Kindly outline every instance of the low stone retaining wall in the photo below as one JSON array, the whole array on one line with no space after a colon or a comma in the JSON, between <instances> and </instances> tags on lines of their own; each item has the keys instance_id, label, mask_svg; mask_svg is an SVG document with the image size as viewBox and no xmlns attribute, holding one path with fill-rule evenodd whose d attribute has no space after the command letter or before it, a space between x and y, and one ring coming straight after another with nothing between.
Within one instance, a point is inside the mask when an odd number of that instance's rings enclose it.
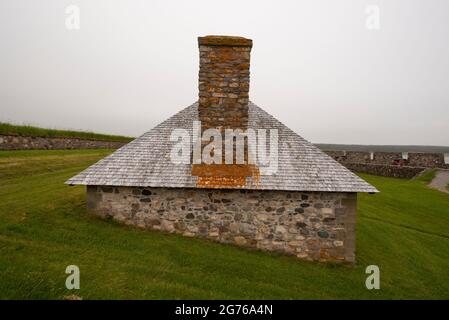
<instances>
[{"instance_id":1,"label":"low stone retaining wall","mask_svg":"<svg viewBox=\"0 0 449 320\"><path fill-rule=\"evenodd\" d=\"M399 166L387 165L370 164L360 163L341 163L350 170L354 172L365 173L369 174L382 176L399 178L410 179L414 177L428 168L420 167Z\"/></svg>"},{"instance_id":2,"label":"low stone retaining wall","mask_svg":"<svg viewBox=\"0 0 449 320\"><path fill-rule=\"evenodd\" d=\"M19 150L42 149L54 150L55 149L86 149L107 148L116 149L127 143L125 142L104 141L94 140L88 140L76 138L40 137L19 136L11 135L0 135L0 150Z\"/></svg>"},{"instance_id":3,"label":"low stone retaining wall","mask_svg":"<svg viewBox=\"0 0 449 320\"><path fill-rule=\"evenodd\" d=\"M449 155L442 153L414 153L410 152L408 153L394 152L375 152L353 151L332 151L326 150L325 152L336 160L343 164L352 164L356 163L361 164L366 164L385 165L389 166L402 164L404 166L413 167L436 168L449 169Z\"/></svg>"},{"instance_id":4,"label":"low stone retaining wall","mask_svg":"<svg viewBox=\"0 0 449 320\"><path fill-rule=\"evenodd\" d=\"M241 246L271 251L279 251L302 259L324 261L338 261L355 262L355 231L356 193L302 192L244 190L165 188L113 187L87 186L87 207L102 217L110 217L118 221L143 228L181 234L185 236L205 238L224 243L231 243Z\"/></svg>"},{"instance_id":5,"label":"low stone retaining wall","mask_svg":"<svg viewBox=\"0 0 449 320\"><path fill-rule=\"evenodd\" d=\"M323 151L349 169L354 172L366 173L376 175L399 178L411 179L426 169L433 168L449 169L449 155L441 153L411 153L391 152L375 152L353 151Z\"/></svg>"}]
</instances>

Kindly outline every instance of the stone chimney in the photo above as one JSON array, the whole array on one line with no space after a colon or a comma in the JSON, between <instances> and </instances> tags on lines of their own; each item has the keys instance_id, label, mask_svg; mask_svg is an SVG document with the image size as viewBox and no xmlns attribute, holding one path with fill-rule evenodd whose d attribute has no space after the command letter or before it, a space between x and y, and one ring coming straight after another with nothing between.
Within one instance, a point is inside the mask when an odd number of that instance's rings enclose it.
<instances>
[{"instance_id":1,"label":"stone chimney","mask_svg":"<svg viewBox=\"0 0 449 320\"><path fill-rule=\"evenodd\" d=\"M248 127L248 113L250 65L250 54L252 46L252 40L241 37L225 36L207 36L198 38L200 56L199 85L199 98L198 115L201 122L201 134L206 130L212 128L219 129L223 136L225 129L240 129L245 132ZM223 159L222 164L193 164L191 174L198 177L197 187L211 188L242 187L246 185L248 177L258 177L258 169L253 165L248 165L246 156L243 164L237 164L234 151L234 164L225 164ZM209 141L202 140L201 150ZM248 148L246 141L244 147L246 155Z\"/></svg>"},{"instance_id":2,"label":"stone chimney","mask_svg":"<svg viewBox=\"0 0 449 320\"><path fill-rule=\"evenodd\" d=\"M250 68L250 53L252 46L252 40L241 37L221 36L207 36L198 38L198 42L200 54L199 87L199 118L202 123L202 129L215 128L237 128L246 129L248 120L248 100Z\"/></svg>"}]
</instances>

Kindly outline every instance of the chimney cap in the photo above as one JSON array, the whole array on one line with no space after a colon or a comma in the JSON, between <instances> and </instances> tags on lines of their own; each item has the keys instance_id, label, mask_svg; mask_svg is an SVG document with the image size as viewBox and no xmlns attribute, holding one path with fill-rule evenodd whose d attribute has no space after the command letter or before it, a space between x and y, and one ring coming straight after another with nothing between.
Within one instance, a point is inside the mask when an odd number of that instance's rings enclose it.
<instances>
[{"instance_id":1,"label":"chimney cap","mask_svg":"<svg viewBox=\"0 0 449 320\"><path fill-rule=\"evenodd\" d=\"M199 46L203 45L208 46L220 46L241 47L252 47L252 40L243 37L233 36L211 35L210 35L202 37L198 37L198 44Z\"/></svg>"}]
</instances>

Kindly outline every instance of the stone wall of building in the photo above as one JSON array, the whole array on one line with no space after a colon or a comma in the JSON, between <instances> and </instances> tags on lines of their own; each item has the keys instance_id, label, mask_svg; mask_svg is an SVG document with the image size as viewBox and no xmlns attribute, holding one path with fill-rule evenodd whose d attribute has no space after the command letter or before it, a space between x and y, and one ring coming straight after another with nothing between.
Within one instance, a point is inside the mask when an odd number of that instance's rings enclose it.
<instances>
[{"instance_id":1,"label":"stone wall of building","mask_svg":"<svg viewBox=\"0 0 449 320\"><path fill-rule=\"evenodd\" d=\"M19 150L42 149L46 149L50 150L57 149L86 149L107 148L116 149L127 143L123 142L104 141L94 140L88 140L75 138L41 137L20 136L10 135L0 135L0 150Z\"/></svg>"},{"instance_id":2,"label":"stone wall of building","mask_svg":"<svg viewBox=\"0 0 449 320\"><path fill-rule=\"evenodd\" d=\"M302 192L207 189L151 188L108 187L87 186L88 208L103 217L110 217L118 221L143 228L181 234L190 237L200 237L224 243L271 251L279 251L303 259L321 261L336 261L355 262L355 217L357 197L355 193Z\"/></svg>"}]
</instances>

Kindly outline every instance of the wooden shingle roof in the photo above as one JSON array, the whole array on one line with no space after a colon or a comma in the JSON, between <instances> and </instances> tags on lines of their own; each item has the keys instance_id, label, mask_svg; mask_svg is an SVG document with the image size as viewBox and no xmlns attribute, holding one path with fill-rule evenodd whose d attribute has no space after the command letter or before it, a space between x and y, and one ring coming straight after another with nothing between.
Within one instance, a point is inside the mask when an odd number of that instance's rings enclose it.
<instances>
[{"instance_id":1,"label":"wooden shingle roof","mask_svg":"<svg viewBox=\"0 0 449 320\"><path fill-rule=\"evenodd\" d=\"M198 106L196 102L149 131L70 179L66 183L72 185L97 185L120 186L191 188L197 188L197 177L192 175L192 164L173 164L170 158L171 149L174 143L170 141L170 136L173 129L180 128L186 129L191 132L194 120L198 120ZM256 185L250 182L244 186L234 188L247 189L304 191L347 192L379 192L375 188L360 178L309 142L304 139L288 128L262 109L250 102L248 127L255 129L277 129L279 137L278 151L279 161L277 173L270 175L261 175Z\"/></svg>"}]
</instances>

